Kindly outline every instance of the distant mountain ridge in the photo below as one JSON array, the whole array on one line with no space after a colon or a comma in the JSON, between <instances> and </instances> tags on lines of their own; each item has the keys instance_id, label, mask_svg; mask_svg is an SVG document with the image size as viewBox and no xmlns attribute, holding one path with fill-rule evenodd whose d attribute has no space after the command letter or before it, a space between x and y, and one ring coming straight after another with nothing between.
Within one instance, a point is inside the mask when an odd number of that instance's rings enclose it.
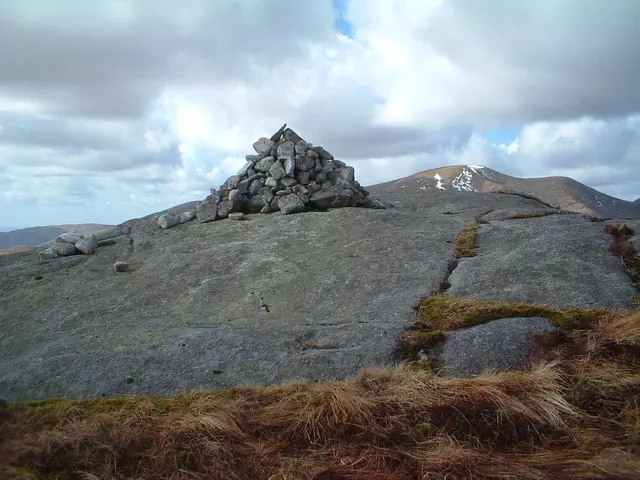
<instances>
[{"instance_id":1,"label":"distant mountain ridge","mask_svg":"<svg viewBox=\"0 0 640 480\"><path fill-rule=\"evenodd\" d=\"M422 191L438 189L465 192L490 192L517 193L533 196L549 204L572 211L605 218L640 218L640 198L634 202L627 201L610 196L567 177L520 178L507 175L482 165L456 165L427 170L396 180L367 187L371 193L394 192L399 193L408 189Z\"/></svg>"},{"instance_id":2,"label":"distant mountain ridge","mask_svg":"<svg viewBox=\"0 0 640 480\"><path fill-rule=\"evenodd\" d=\"M27 246L37 246L52 240L56 237L64 233L71 231L76 231L85 234L91 234L110 229L113 226L98 224L80 224L76 225L68 225L46 226L31 227L7 232L0 232L0 249L6 249Z\"/></svg>"}]
</instances>

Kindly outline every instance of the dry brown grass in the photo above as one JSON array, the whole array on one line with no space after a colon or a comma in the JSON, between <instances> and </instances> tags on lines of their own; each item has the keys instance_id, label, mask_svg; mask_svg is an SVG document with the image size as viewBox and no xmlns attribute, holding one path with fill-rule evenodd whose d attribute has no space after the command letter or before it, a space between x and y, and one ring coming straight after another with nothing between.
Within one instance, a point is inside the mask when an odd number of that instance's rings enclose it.
<instances>
[{"instance_id":1,"label":"dry brown grass","mask_svg":"<svg viewBox=\"0 0 640 480\"><path fill-rule=\"evenodd\" d=\"M573 331L567 341L547 352L531 370L467 379L445 379L417 369L401 368L368 371L352 379L314 384L301 382L269 388L239 388L218 392L191 393L171 398L133 397L82 401L54 400L11 405L0 413L0 461L0 477L12 478L103 479L354 479L526 479L640 479L640 364L635 348L640 337L640 313L624 316L617 312L591 319L589 329Z\"/></svg>"},{"instance_id":2,"label":"dry brown grass","mask_svg":"<svg viewBox=\"0 0 640 480\"><path fill-rule=\"evenodd\" d=\"M479 226L478 221L465 226L463 230L456 239L453 253L456 258L469 257L475 257L477 254L476 233Z\"/></svg>"}]
</instances>

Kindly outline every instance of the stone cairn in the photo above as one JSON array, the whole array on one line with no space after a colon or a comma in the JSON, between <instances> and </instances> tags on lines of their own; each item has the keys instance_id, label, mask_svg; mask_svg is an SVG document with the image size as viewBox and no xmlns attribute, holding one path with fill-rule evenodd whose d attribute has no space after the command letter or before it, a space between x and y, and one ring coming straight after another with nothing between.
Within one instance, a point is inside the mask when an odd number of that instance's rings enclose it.
<instances>
[{"instance_id":1,"label":"stone cairn","mask_svg":"<svg viewBox=\"0 0 640 480\"><path fill-rule=\"evenodd\" d=\"M322 147L315 147L303 139L285 124L270 138L261 138L254 143L253 147L257 154L246 155L246 163L236 175L230 177L218 190L212 188L211 193L197 208L197 219L202 223L229 217L239 219L243 215L233 215L237 213L268 213L279 211L283 214L299 213L307 210L346 207L384 208L380 202L370 199L367 192L355 179L355 172L353 168L336 159Z\"/></svg>"}]
</instances>

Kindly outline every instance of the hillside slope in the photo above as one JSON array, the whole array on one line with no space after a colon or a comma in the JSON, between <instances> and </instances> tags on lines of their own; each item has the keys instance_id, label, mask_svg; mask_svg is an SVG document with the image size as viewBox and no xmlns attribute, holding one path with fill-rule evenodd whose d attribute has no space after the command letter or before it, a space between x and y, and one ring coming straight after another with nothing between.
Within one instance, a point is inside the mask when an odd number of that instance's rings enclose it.
<instances>
[{"instance_id":1,"label":"hillside slope","mask_svg":"<svg viewBox=\"0 0 640 480\"><path fill-rule=\"evenodd\" d=\"M532 195L549 204L571 211L606 218L640 218L640 202L630 202L607 195L567 177L517 178L480 165L459 165L444 167L423 171L404 178L368 187L373 194L402 192L408 189L418 192L432 190L447 190L461 192L494 192L501 191Z\"/></svg>"}]
</instances>

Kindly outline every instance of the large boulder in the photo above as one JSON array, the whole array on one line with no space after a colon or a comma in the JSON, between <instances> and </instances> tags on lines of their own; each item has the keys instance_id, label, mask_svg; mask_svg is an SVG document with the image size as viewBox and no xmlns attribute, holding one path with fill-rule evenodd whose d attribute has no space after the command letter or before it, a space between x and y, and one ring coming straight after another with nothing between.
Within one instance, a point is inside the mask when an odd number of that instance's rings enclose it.
<instances>
[{"instance_id":1,"label":"large boulder","mask_svg":"<svg viewBox=\"0 0 640 480\"><path fill-rule=\"evenodd\" d=\"M79 240L75 245L76 249L80 252L85 255L91 255L95 252L98 247L98 241L96 235L92 235L88 238L84 238Z\"/></svg>"},{"instance_id":2,"label":"large boulder","mask_svg":"<svg viewBox=\"0 0 640 480\"><path fill-rule=\"evenodd\" d=\"M504 371L521 369L535 351L535 336L562 335L561 330L556 327L547 319L539 317L497 319L488 323L460 330L449 333L444 341L434 348L433 352L437 357L445 375L456 377L468 377L481 374L488 370L499 370Z\"/></svg>"},{"instance_id":3,"label":"large boulder","mask_svg":"<svg viewBox=\"0 0 640 480\"><path fill-rule=\"evenodd\" d=\"M167 229L177 225L180 223L180 216L172 213L161 215L158 219L158 225L163 229Z\"/></svg>"},{"instance_id":4,"label":"large boulder","mask_svg":"<svg viewBox=\"0 0 640 480\"><path fill-rule=\"evenodd\" d=\"M198 205L196 214L199 223L205 223L210 222L216 220L217 216L217 205L211 203L203 202Z\"/></svg>"},{"instance_id":5,"label":"large boulder","mask_svg":"<svg viewBox=\"0 0 640 480\"><path fill-rule=\"evenodd\" d=\"M350 207L357 206L362 196L358 193L348 188L337 186L331 186L327 188L323 188L319 191L315 193L310 197L310 201L319 209Z\"/></svg>"},{"instance_id":6,"label":"large boulder","mask_svg":"<svg viewBox=\"0 0 640 480\"><path fill-rule=\"evenodd\" d=\"M278 206L282 214L285 215L295 213L299 213L305 211L306 209L304 202L295 194L288 194L290 195L281 196L278 201Z\"/></svg>"},{"instance_id":7,"label":"large boulder","mask_svg":"<svg viewBox=\"0 0 640 480\"><path fill-rule=\"evenodd\" d=\"M256 141L253 145L254 150L261 156L267 156L271 151L274 146L274 142L271 140L263 137Z\"/></svg>"},{"instance_id":8,"label":"large boulder","mask_svg":"<svg viewBox=\"0 0 640 480\"><path fill-rule=\"evenodd\" d=\"M69 256L78 254L76 247L74 243L70 243L67 241L62 240L58 237L55 242L53 247L55 251L58 256Z\"/></svg>"}]
</instances>

